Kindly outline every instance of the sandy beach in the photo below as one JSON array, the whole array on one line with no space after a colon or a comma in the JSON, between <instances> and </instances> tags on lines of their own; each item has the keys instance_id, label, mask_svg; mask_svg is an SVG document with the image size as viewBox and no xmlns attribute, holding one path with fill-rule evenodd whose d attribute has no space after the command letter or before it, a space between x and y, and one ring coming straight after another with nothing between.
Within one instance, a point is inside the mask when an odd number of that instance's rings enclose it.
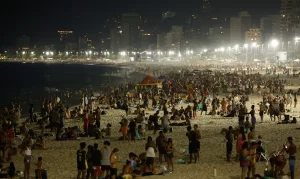
<instances>
[{"instance_id":1,"label":"sandy beach","mask_svg":"<svg viewBox=\"0 0 300 179\"><path fill-rule=\"evenodd\" d=\"M239 162L235 162L234 159L236 152L234 147L231 163L226 162L226 144L224 136L220 134L221 129L230 126L237 126L237 118L232 118L214 117L207 115L200 116L200 111L196 119L191 120L192 124L199 124L202 136L201 142L200 163L194 164L175 164L174 171L172 174L152 176L148 178L182 179L183 178L191 179L195 178L208 179L212 178L225 179L239 179L241 170L239 166ZM48 170L48 179L75 179L77 174L76 163L76 151L79 147L79 143L83 141L87 143L87 145L97 143L102 147L104 139L98 140L91 138L81 138L80 140L62 141L56 141L52 138L46 138L46 142L47 150L33 150L32 153L34 157L32 162L36 162L39 156L43 156L43 166ZM271 152L280 149L285 142L288 136L293 136L297 147L300 147L300 130L295 130L300 124L283 124L279 125L274 122L271 122L269 116L265 116L264 123L259 123L259 117L256 113L258 123L256 127L257 135L261 135L267 147L267 151ZM103 127L108 123L112 123L112 130L111 147L120 149L120 157L122 165L128 158L129 151L140 155L144 150L145 140L136 141L135 143L126 141L118 141L117 138L122 135L119 132L121 116L125 115L125 111L112 109L107 111L106 115L102 116L101 126ZM173 127L173 133L168 133L168 137L173 138L175 147L175 163L180 159L188 159L187 154L182 152L187 146L188 140L185 135L186 131L186 127ZM17 170L23 169L23 160L20 154L13 157ZM256 104L261 100L260 97L251 95L250 100L247 104L248 110L253 103L258 108ZM263 175L265 162L258 162L257 167L257 173ZM66 126L80 125L79 120L71 120L65 122ZM292 109L291 116L300 117L299 109ZM298 159L296 162L296 178L300 176L299 163ZM34 176L34 164L31 167L31 176ZM148 131L146 136L158 137L152 135L152 131ZM287 164L284 170L287 174L289 170ZM214 168L217 172L217 176L214 178ZM153 111L147 111L148 115L154 113ZM156 167L158 171L162 167L158 165ZM118 171L121 172L121 165ZM184 108L187 104L182 105ZM158 163L157 157L155 162ZM176 107L181 108L181 105Z\"/></svg>"}]
</instances>

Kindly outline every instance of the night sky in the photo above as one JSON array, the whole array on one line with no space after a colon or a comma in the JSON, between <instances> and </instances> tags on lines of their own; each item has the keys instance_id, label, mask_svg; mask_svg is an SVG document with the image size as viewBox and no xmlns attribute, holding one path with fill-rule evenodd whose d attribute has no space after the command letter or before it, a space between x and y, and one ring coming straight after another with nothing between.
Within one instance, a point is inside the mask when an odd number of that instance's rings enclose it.
<instances>
[{"instance_id":1,"label":"night sky","mask_svg":"<svg viewBox=\"0 0 300 179\"><path fill-rule=\"evenodd\" d=\"M130 0L60 0L32 0L30 1L21 1L13 2L1 5L3 11L0 11L1 19L1 28L0 45L7 46L11 46L15 45L16 37L24 34L29 36L32 40L41 42L50 43L57 31L58 30L73 30L77 33L95 33L101 31L102 26L105 19L111 16L116 16L123 12L132 12L133 10L150 19L159 19L162 11L170 10L181 13L189 13L193 12L197 13L201 8L201 0L142 0L138 1ZM255 17L270 13L278 13L280 8L280 0L210 0L212 7L218 12L225 14L229 12L236 13L241 10L249 10L251 14Z\"/></svg>"}]
</instances>

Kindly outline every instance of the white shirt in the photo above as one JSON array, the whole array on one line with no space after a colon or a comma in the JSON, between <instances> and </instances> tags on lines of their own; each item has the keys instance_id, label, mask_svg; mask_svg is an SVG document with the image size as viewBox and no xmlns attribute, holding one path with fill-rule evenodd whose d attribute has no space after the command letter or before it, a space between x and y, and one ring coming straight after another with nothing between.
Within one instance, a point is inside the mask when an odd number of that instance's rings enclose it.
<instances>
[{"instance_id":1,"label":"white shirt","mask_svg":"<svg viewBox=\"0 0 300 179\"><path fill-rule=\"evenodd\" d=\"M155 155L155 152L153 147L148 147L148 148L146 152L146 157L153 157L154 159Z\"/></svg>"},{"instance_id":2,"label":"white shirt","mask_svg":"<svg viewBox=\"0 0 300 179\"><path fill-rule=\"evenodd\" d=\"M169 124L169 115L167 114L163 116L162 119L162 126L168 126Z\"/></svg>"},{"instance_id":3,"label":"white shirt","mask_svg":"<svg viewBox=\"0 0 300 179\"><path fill-rule=\"evenodd\" d=\"M27 156L31 156L31 151L27 146L27 149L25 151L25 155Z\"/></svg>"}]
</instances>

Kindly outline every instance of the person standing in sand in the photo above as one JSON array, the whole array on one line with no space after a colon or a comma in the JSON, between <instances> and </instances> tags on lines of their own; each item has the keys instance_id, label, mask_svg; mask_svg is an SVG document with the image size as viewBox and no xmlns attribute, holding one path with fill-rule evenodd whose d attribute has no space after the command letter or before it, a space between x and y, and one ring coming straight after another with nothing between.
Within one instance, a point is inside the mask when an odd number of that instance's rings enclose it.
<instances>
[{"instance_id":1,"label":"person standing in sand","mask_svg":"<svg viewBox=\"0 0 300 179\"><path fill-rule=\"evenodd\" d=\"M110 158L111 152L110 143L109 141L105 141L104 144L104 148L101 149L101 164L102 174L102 178L104 178L109 174L111 166L110 168Z\"/></svg>"},{"instance_id":2,"label":"person standing in sand","mask_svg":"<svg viewBox=\"0 0 300 179\"><path fill-rule=\"evenodd\" d=\"M100 128L101 120L101 109L98 107L97 106L95 117L96 115L96 126L98 129L102 129Z\"/></svg>"},{"instance_id":3,"label":"person standing in sand","mask_svg":"<svg viewBox=\"0 0 300 179\"><path fill-rule=\"evenodd\" d=\"M119 166L120 161L117 154L118 154L119 150L118 148L114 148L111 154L110 159L111 168L110 170L111 174L110 172L111 179L116 179L118 175L117 174L118 164Z\"/></svg>"},{"instance_id":4,"label":"person standing in sand","mask_svg":"<svg viewBox=\"0 0 300 179\"><path fill-rule=\"evenodd\" d=\"M196 153L198 161L200 160L200 145L201 133L199 129L197 124L194 125L194 130L196 134L197 142L198 140L197 145L197 153Z\"/></svg>"},{"instance_id":5,"label":"person standing in sand","mask_svg":"<svg viewBox=\"0 0 300 179\"><path fill-rule=\"evenodd\" d=\"M248 142L244 142L241 150L239 156L240 154L240 166L242 170L241 171L241 179L245 179L246 177L246 175L248 168L250 164L249 154L248 147Z\"/></svg>"},{"instance_id":6,"label":"person standing in sand","mask_svg":"<svg viewBox=\"0 0 300 179\"><path fill-rule=\"evenodd\" d=\"M250 132L248 134L248 142L250 143L254 141L256 141L257 138L256 135L255 129L252 125L250 128Z\"/></svg>"},{"instance_id":7,"label":"person standing in sand","mask_svg":"<svg viewBox=\"0 0 300 179\"><path fill-rule=\"evenodd\" d=\"M129 128L130 140L133 142L135 142L136 132L136 122L134 120L130 120L129 124Z\"/></svg>"},{"instance_id":8,"label":"person standing in sand","mask_svg":"<svg viewBox=\"0 0 300 179\"><path fill-rule=\"evenodd\" d=\"M227 131L226 138L227 142L226 143L226 157L228 162L230 162L231 155L232 153L233 143L234 137L232 131L233 127L232 129L232 126L229 126L228 133Z\"/></svg>"},{"instance_id":9,"label":"person standing in sand","mask_svg":"<svg viewBox=\"0 0 300 179\"><path fill-rule=\"evenodd\" d=\"M236 157L236 161L238 161L242 147L245 141L246 143L247 139L245 134L244 129L242 126L240 129L240 132L237 138L236 146L236 150L237 154Z\"/></svg>"},{"instance_id":10,"label":"person standing in sand","mask_svg":"<svg viewBox=\"0 0 300 179\"><path fill-rule=\"evenodd\" d=\"M289 167L290 171L291 179L295 179L295 169L296 159L296 155L297 151L296 146L293 141L293 138L292 137L288 137L288 145L286 145L284 146L286 150L286 151L289 155Z\"/></svg>"},{"instance_id":11,"label":"person standing in sand","mask_svg":"<svg viewBox=\"0 0 300 179\"><path fill-rule=\"evenodd\" d=\"M80 148L81 149L77 150L77 171L78 169L77 179L85 179L86 177L86 171L88 167L86 157L87 151L86 153L85 147L86 149L86 144L85 142L81 142L80 144Z\"/></svg>"},{"instance_id":12,"label":"person standing in sand","mask_svg":"<svg viewBox=\"0 0 300 179\"><path fill-rule=\"evenodd\" d=\"M162 120L161 123L162 128L165 129L169 130L169 128L170 118L167 110L164 110L164 116L160 119Z\"/></svg>"},{"instance_id":13,"label":"person standing in sand","mask_svg":"<svg viewBox=\"0 0 300 179\"><path fill-rule=\"evenodd\" d=\"M173 142L171 138L169 138L167 142L166 149L167 155L166 153L167 165L168 171L173 172L174 170L174 164L173 160L174 156L174 149ZM171 171L170 167L171 165L172 169Z\"/></svg>"},{"instance_id":14,"label":"person standing in sand","mask_svg":"<svg viewBox=\"0 0 300 179\"><path fill-rule=\"evenodd\" d=\"M227 100L226 102L225 98L223 98L221 103L221 107L224 114L227 114Z\"/></svg>"},{"instance_id":15,"label":"person standing in sand","mask_svg":"<svg viewBox=\"0 0 300 179\"><path fill-rule=\"evenodd\" d=\"M261 119L261 123L263 123L264 113L266 111L266 107L264 103L262 102L260 102L259 105L259 114Z\"/></svg>"},{"instance_id":16,"label":"person standing in sand","mask_svg":"<svg viewBox=\"0 0 300 179\"><path fill-rule=\"evenodd\" d=\"M152 138L150 135L147 140L147 143L145 144L145 148L147 160L149 160L152 165L154 164L154 159L156 150L156 146L154 142L153 143Z\"/></svg>"},{"instance_id":17,"label":"person standing in sand","mask_svg":"<svg viewBox=\"0 0 300 179\"><path fill-rule=\"evenodd\" d=\"M43 161L42 163L42 157L38 157L38 162L36 163L37 169L37 178L39 179L43 179L42 176L43 169L42 166Z\"/></svg>"},{"instance_id":18,"label":"person standing in sand","mask_svg":"<svg viewBox=\"0 0 300 179\"><path fill-rule=\"evenodd\" d=\"M160 130L159 135L156 139L156 145L158 149L159 153L159 161L161 165L162 163L162 157L167 158L165 157L166 153L166 142L167 144L166 138L162 130L161 132Z\"/></svg>"},{"instance_id":19,"label":"person standing in sand","mask_svg":"<svg viewBox=\"0 0 300 179\"><path fill-rule=\"evenodd\" d=\"M30 179L30 167L32 158L31 149L31 142L28 141L26 144L26 145L25 149L24 149L20 151L21 155L25 156L24 157L24 166L25 164L24 173L24 179Z\"/></svg>"},{"instance_id":20,"label":"person standing in sand","mask_svg":"<svg viewBox=\"0 0 300 179\"><path fill-rule=\"evenodd\" d=\"M252 178L254 178L256 174L256 149L257 147L256 142L251 142L251 144L249 150L250 163L249 164L247 176L250 178L250 174L252 173Z\"/></svg>"},{"instance_id":21,"label":"person standing in sand","mask_svg":"<svg viewBox=\"0 0 300 179\"><path fill-rule=\"evenodd\" d=\"M297 93L294 93L294 108L298 107L297 106Z\"/></svg>"},{"instance_id":22,"label":"person standing in sand","mask_svg":"<svg viewBox=\"0 0 300 179\"><path fill-rule=\"evenodd\" d=\"M101 168L101 152L98 148L98 144L96 142L94 145L94 149L92 153L93 167L93 171L94 169L93 175L94 179L100 179L102 173Z\"/></svg>"},{"instance_id":23,"label":"person standing in sand","mask_svg":"<svg viewBox=\"0 0 300 179\"><path fill-rule=\"evenodd\" d=\"M251 119L252 128L253 126L254 128L256 123L255 110L255 106L253 105L252 104L250 113Z\"/></svg>"}]
</instances>

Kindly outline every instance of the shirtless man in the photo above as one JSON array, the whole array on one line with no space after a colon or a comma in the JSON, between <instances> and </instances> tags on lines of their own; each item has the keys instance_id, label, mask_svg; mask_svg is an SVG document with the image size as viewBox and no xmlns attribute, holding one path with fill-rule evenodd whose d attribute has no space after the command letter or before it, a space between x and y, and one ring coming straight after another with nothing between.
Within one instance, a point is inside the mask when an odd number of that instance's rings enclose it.
<instances>
[{"instance_id":1,"label":"shirtless man","mask_svg":"<svg viewBox=\"0 0 300 179\"><path fill-rule=\"evenodd\" d=\"M291 179L295 179L294 170L295 172L295 164L296 156L295 156L297 152L296 146L293 141L293 138L292 137L288 137L288 145L285 145L286 151L289 155L289 164Z\"/></svg>"},{"instance_id":2,"label":"shirtless man","mask_svg":"<svg viewBox=\"0 0 300 179\"><path fill-rule=\"evenodd\" d=\"M123 167L123 175L131 175L133 170L132 167L131 162L128 160L127 160L125 165Z\"/></svg>"},{"instance_id":3,"label":"shirtless man","mask_svg":"<svg viewBox=\"0 0 300 179\"><path fill-rule=\"evenodd\" d=\"M163 156L166 160L166 143L167 145L166 137L163 132L164 131L160 131L159 134L159 135L156 139L156 145L159 152L159 161L161 165L162 163L162 158Z\"/></svg>"},{"instance_id":4,"label":"shirtless man","mask_svg":"<svg viewBox=\"0 0 300 179\"><path fill-rule=\"evenodd\" d=\"M111 173L111 179L116 179L118 175L117 174L117 169L120 161L117 155L119 151L118 147L117 149L116 147L112 152L111 156L110 157L111 169L110 173L111 171L110 175Z\"/></svg>"},{"instance_id":5,"label":"shirtless man","mask_svg":"<svg viewBox=\"0 0 300 179\"><path fill-rule=\"evenodd\" d=\"M256 141L257 137L256 139L256 134L254 129L256 129L254 127L250 127L250 132L248 134L248 141L251 145L251 142Z\"/></svg>"}]
</instances>

